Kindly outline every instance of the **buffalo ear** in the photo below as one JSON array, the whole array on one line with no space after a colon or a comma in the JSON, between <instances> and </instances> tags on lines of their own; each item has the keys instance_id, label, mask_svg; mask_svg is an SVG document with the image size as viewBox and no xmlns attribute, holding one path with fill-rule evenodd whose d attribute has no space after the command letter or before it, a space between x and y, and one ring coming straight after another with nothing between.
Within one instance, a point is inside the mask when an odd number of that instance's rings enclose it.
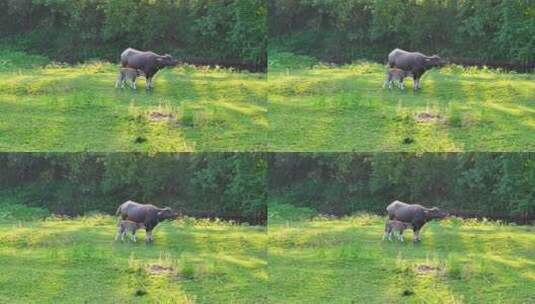
<instances>
[{"instance_id":1,"label":"buffalo ear","mask_svg":"<svg viewBox=\"0 0 535 304\"><path fill-rule=\"evenodd\" d=\"M157 56L156 61L161 63L162 61L163 63L163 58L159 57L158 58Z\"/></svg>"}]
</instances>

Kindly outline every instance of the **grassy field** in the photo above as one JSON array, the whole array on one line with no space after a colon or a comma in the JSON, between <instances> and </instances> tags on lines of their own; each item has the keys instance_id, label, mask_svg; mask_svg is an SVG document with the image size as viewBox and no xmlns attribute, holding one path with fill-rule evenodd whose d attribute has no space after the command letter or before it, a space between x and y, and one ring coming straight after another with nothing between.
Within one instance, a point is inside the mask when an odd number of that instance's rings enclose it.
<instances>
[{"instance_id":1,"label":"grassy field","mask_svg":"<svg viewBox=\"0 0 535 304\"><path fill-rule=\"evenodd\" d=\"M266 111L266 75L232 71L228 69L207 69L184 66L160 71L154 80L155 90L149 94L144 90L145 81L143 77L138 78L138 91L114 89L118 68L117 64L98 62L73 66L48 65L43 67L43 59L12 52L0 52L0 151L151 151L257 151L265 148L267 124ZM27 64L35 61L38 65Z\"/></svg>"},{"instance_id":2,"label":"grassy field","mask_svg":"<svg viewBox=\"0 0 535 304\"><path fill-rule=\"evenodd\" d=\"M340 66L320 65L310 68L314 63L309 59L277 54L270 56L268 118L269 151L489 151L526 151L535 149L535 74L506 73L495 70L447 66L441 69L427 72L423 78L421 91L412 91L412 79L406 79L406 91L382 89L386 69L384 65L372 63L358 63Z\"/></svg>"},{"instance_id":3,"label":"grassy field","mask_svg":"<svg viewBox=\"0 0 535 304\"><path fill-rule=\"evenodd\" d=\"M187 219L170 223L163 223L155 229L155 244L147 245L143 242L144 232L140 232L138 243L114 241L115 219L107 216L92 216L69 220L55 219L27 221L23 222L5 219L0 221L0 264L2 268L0 279L0 303L266 303L265 295L267 282L266 259L266 238L265 227L240 226L222 222L210 222Z\"/></svg>"},{"instance_id":4,"label":"grassy field","mask_svg":"<svg viewBox=\"0 0 535 304\"><path fill-rule=\"evenodd\" d=\"M268 269L270 288L269 298L272 303L535 303L535 228L526 226L511 226L492 222L452 219L441 222L432 222L424 227L421 244L412 244L412 231L406 231L406 243L381 241L384 222L383 218L364 215L338 219L321 218L314 220L288 221L272 221L269 226Z\"/></svg>"}]
</instances>

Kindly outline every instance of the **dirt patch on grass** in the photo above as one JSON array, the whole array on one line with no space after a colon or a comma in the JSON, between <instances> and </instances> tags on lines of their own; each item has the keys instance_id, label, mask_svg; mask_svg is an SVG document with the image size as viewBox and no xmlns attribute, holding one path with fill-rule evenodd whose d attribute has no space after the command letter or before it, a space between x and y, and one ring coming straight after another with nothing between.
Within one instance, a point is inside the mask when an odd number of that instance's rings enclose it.
<instances>
[{"instance_id":1,"label":"dirt patch on grass","mask_svg":"<svg viewBox=\"0 0 535 304\"><path fill-rule=\"evenodd\" d=\"M445 121L444 117L443 117L439 114L435 113L423 112L415 114L415 118L416 122L426 123L427 122L435 122L440 123Z\"/></svg>"},{"instance_id":2,"label":"dirt patch on grass","mask_svg":"<svg viewBox=\"0 0 535 304\"><path fill-rule=\"evenodd\" d=\"M416 273L423 274L428 274L430 273L442 271L442 268L438 266L423 264L417 264L415 268Z\"/></svg>"},{"instance_id":3,"label":"dirt patch on grass","mask_svg":"<svg viewBox=\"0 0 535 304\"><path fill-rule=\"evenodd\" d=\"M175 116L173 114L169 113L164 113L156 111L149 113L149 120L158 122L159 121L163 121L174 120L175 118Z\"/></svg>"},{"instance_id":4,"label":"dirt patch on grass","mask_svg":"<svg viewBox=\"0 0 535 304\"><path fill-rule=\"evenodd\" d=\"M152 264L147 267L147 272L150 274L154 275L169 274L173 274L175 273L175 269L173 267L169 267L156 264Z\"/></svg>"}]
</instances>

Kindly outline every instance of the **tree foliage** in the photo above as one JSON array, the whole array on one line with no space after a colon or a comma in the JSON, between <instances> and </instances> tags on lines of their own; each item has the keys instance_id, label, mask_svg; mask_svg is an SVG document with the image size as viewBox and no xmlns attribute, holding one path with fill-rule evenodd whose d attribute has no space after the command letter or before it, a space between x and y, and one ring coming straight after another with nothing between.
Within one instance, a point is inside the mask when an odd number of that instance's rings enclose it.
<instances>
[{"instance_id":1,"label":"tree foliage","mask_svg":"<svg viewBox=\"0 0 535 304\"><path fill-rule=\"evenodd\" d=\"M389 51L397 47L409 50L415 50L430 54L438 53L455 61L470 61L498 65L504 62L515 62L524 67L535 64L535 1L529 0L405 0L401 1L381 0L334 0L330 1L300 0L269 0L269 11L270 36L274 41L273 46L291 51L315 56L325 60L346 61L362 58L384 61Z\"/></svg>"},{"instance_id":2,"label":"tree foliage","mask_svg":"<svg viewBox=\"0 0 535 304\"><path fill-rule=\"evenodd\" d=\"M463 153L459 154L443 153L432 153L420 155L404 153L348 154L279 154L271 156L269 161L268 186L271 199L286 201L301 207L309 207L325 213L338 214L345 214L357 211L365 211L384 213L385 207L394 200L441 206L455 214L485 216L501 218L517 218L526 219L535 217L535 153Z\"/></svg>"},{"instance_id":3,"label":"tree foliage","mask_svg":"<svg viewBox=\"0 0 535 304\"><path fill-rule=\"evenodd\" d=\"M152 50L156 52L170 53L186 60L199 60L219 62L242 62L265 66L266 58L267 32L266 16L268 11L263 0L128 0L7 0L0 2L0 8L3 13L0 23L0 35L5 44L12 44L24 50L47 55L54 59L71 62L93 58L101 58L116 61L121 51L127 47Z\"/></svg>"},{"instance_id":4,"label":"tree foliage","mask_svg":"<svg viewBox=\"0 0 535 304\"><path fill-rule=\"evenodd\" d=\"M266 189L265 182L266 160L261 154L216 153L174 154L158 154L151 156L145 154L125 153L97 154L80 153L58 154L9 154L0 154L0 192L12 201L16 199L31 206L45 207L53 212L72 215L93 211L113 213L121 202L129 200L173 207L187 215L207 217L219 217L255 223L264 223L266 218Z\"/></svg>"}]
</instances>

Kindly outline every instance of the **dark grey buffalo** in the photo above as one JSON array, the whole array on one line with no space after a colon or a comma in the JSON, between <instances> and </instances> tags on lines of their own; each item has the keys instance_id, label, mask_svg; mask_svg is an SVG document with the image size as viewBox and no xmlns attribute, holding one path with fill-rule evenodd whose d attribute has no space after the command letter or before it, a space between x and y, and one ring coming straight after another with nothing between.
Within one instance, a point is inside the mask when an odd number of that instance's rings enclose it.
<instances>
[{"instance_id":1,"label":"dark grey buffalo","mask_svg":"<svg viewBox=\"0 0 535 304\"><path fill-rule=\"evenodd\" d=\"M421 88L420 83L420 79L425 72L426 71L434 67L438 67L443 65L444 63L438 55L428 56L418 52L410 52L399 49L394 49L388 56L388 64L390 68L397 68L411 73L414 81L413 84L413 89L417 89Z\"/></svg>"},{"instance_id":2,"label":"dark grey buffalo","mask_svg":"<svg viewBox=\"0 0 535 304\"><path fill-rule=\"evenodd\" d=\"M153 85L152 80L155 74L160 70L168 66L175 66L179 63L172 56L167 54L163 55L159 55L153 52L149 51L140 51L132 48L128 48L121 53L121 64L123 68L132 68L141 71L144 75L146 79L146 89L152 89Z\"/></svg>"},{"instance_id":3,"label":"dark grey buffalo","mask_svg":"<svg viewBox=\"0 0 535 304\"><path fill-rule=\"evenodd\" d=\"M178 214L169 208L159 208L150 204L142 204L129 200L119 206L117 210L116 215L120 216L122 221L126 220L144 225L146 232L146 241L153 241L152 231L159 223L165 220L177 218Z\"/></svg>"},{"instance_id":4,"label":"dark grey buffalo","mask_svg":"<svg viewBox=\"0 0 535 304\"><path fill-rule=\"evenodd\" d=\"M414 234L414 241L416 242L420 241L420 230L425 224L433 219L441 219L448 216L447 212L443 211L436 207L431 208L427 208L417 204L408 204L397 200L388 205L386 209L388 214L389 220L395 220L406 223L410 224L413 230Z\"/></svg>"}]
</instances>

